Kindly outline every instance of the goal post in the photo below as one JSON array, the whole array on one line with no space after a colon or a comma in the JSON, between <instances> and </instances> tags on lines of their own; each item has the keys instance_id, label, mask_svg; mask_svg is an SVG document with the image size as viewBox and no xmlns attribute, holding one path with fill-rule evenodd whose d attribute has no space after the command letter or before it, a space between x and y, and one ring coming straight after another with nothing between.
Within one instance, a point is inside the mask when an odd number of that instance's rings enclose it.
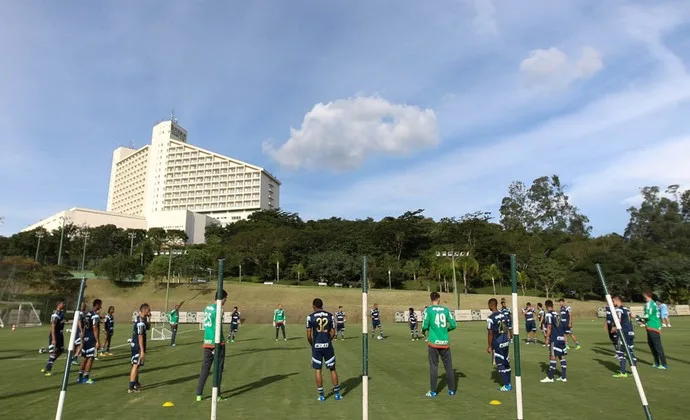
<instances>
[{"instance_id":1,"label":"goal post","mask_svg":"<svg viewBox=\"0 0 690 420\"><path fill-rule=\"evenodd\" d=\"M155 323L151 330L151 340L155 341L159 341L170 340L172 337L172 331L165 326L168 324L162 323Z\"/></svg>"},{"instance_id":2,"label":"goal post","mask_svg":"<svg viewBox=\"0 0 690 420\"><path fill-rule=\"evenodd\" d=\"M16 327L38 327L43 325L40 319L39 313L31 302L18 302L0 301L0 327L16 325Z\"/></svg>"}]
</instances>

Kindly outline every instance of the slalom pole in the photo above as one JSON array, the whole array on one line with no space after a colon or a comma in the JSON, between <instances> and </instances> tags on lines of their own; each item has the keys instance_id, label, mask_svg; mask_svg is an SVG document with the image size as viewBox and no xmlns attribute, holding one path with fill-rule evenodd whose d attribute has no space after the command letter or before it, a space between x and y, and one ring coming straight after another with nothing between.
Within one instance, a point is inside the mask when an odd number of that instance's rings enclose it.
<instances>
[{"instance_id":1,"label":"slalom pole","mask_svg":"<svg viewBox=\"0 0 690 420\"><path fill-rule=\"evenodd\" d=\"M517 418L519 420L523 420L523 411L522 390L520 356L519 320L518 311L517 277L517 268L516 255L512 253L510 257L512 292L512 304L513 310L512 314L513 330L514 357L515 379Z\"/></svg>"},{"instance_id":2,"label":"slalom pole","mask_svg":"<svg viewBox=\"0 0 690 420\"><path fill-rule=\"evenodd\" d=\"M367 257L363 256L362 279L362 420L368 420L368 345L367 316L366 316L368 305L368 298L367 261Z\"/></svg>"},{"instance_id":3,"label":"slalom pole","mask_svg":"<svg viewBox=\"0 0 690 420\"><path fill-rule=\"evenodd\" d=\"M61 390L59 395L59 399L55 419L57 420L61 420L64 407L64 405L69 378L72 358L74 350L74 343L78 329L78 326L80 314L80 310L83 299L86 281L85 276L82 276L81 282L77 300L77 304L74 313L71 332L69 342Z\"/></svg>"},{"instance_id":4,"label":"slalom pole","mask_svg":"<svg viewBox=\"0 0 690 420\"><path fill-rule=\"evenodd\" d=\"M223 297L224 259L218 259L218 279L216 299L215 339L213 367L213 382L211 408L211 420L216 420L217 416L217 404L219 395L220 381L220 373L219 368L220 364L221 330L223 318L222 301Z\"/></svg>"},{"instance_id":5,"label":"slalom pole","mask_svg":"<svg viewBox=\"0 0 690 420\"><path fill-rule=\"evenodd\" d=\"M596 268L604 290L607 303L612 312L612 318L616 327L619 332L619 343L622 342L628 359L630 363L630 367L633 374L634 380L645 415L647 420L652 420L652 416L649 407L645 392L635 363L632 358L632 356L626 340L622 334L623 332L617 312L613 304L613 302L607 286L603 272L599 263L597 263Z\"/></svg>"}]
</instances>

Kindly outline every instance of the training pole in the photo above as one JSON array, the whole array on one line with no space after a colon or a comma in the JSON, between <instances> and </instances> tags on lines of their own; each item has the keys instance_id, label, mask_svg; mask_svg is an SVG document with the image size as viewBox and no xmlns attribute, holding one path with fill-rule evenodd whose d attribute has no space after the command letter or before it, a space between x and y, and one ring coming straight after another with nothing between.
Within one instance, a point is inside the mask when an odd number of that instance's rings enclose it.
<instances>
[{"instance_id":1,"label":"training pole","mask_svg":"<svg viewBox=\"0 0 690 420\"><path fill-rule=\"evenodd\" d=\"M60 420L62 419L62 412L63 412L70 372L72 358L74 350L74 343L78 329L81 305L83 300L86 278L82 277L78 295L76 308L74 312L74 318L72 324L72 328L70 336L66 361L61 390L59 395L59 399L55 419Z\"/></svg>"},{"instance_id":2,"label":"training pole","mask_svg":"<svg viewBox=\"0 0 690 420\"><path fill-rule=\"evenodd\" d=\"M367 317L368 299L367 260L367 256L363 257L362 278L362 420L368 420L368 344Z\"/></svg>"},{"instance_id":3,"label":"training pole","mask_svg":"<svg viewBox=\"0 0 690 420\"><path fill-rule=\"evenodd\" d=\"M211 420L216 420L217 416L217 404L219 395L220 381L220 373L219 369L220 363L221 329L223 317L222 305L223 293L223 285L224 259L218 259L218 279L216 300L215 341L214 339L215 344L213 366L213 383L211 409Z\"/></svg>"},{"instance_id":4,"label":"training pole","mask_svg":"<svg viewBox=\"0 0 690 420\"><path fill-rule=\"evenodd\" d=\"M603 272L599 263L597 263L596 268L604 290L607 303L611 311L614 323L619 333L619 346L622 341L633 375L634 380L645 415L647 420L651 420L652 418L648 403L635 362L633 360L630 350L623 334L618 314L613 304L612 299L607 286Z\"/></svg>"},{"instance_id":5,"label":"training pole","mask_svg":"<svg viewBox=\"0 0 690 420\"><path fill-rule=\"evenodd\" d=\"M519 324L517 284L517 268L516 255L512 254L510 257L512 291L512 305L513 309L512 313L513 333L514 355L515 383L517 415L517 420L523 420L523 415L522 386L521 377L520 352Z\"/></svg>"}]
</instances>

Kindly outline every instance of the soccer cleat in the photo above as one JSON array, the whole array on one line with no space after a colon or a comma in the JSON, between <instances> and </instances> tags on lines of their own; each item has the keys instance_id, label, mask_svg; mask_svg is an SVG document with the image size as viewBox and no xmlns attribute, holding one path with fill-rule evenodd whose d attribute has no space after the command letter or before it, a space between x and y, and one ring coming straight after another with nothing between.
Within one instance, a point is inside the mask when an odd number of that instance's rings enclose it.
<instances>
[{"instance_id":1,"label":"soccer cleat","mask_svg":"<svg viewBox=\"0 0 690 420\"><path fill-rule=\"evenodd\" d=\"M140 392L140 390L136 388L132 388L134 389L128 389L128 392L129 394L136 393Z\"/></svg>"},{"instance_id":2,"label":"soccer cleat","mask_svg":"<svg viewBox=\"0 0 690 420\"><path fill-rule=\"evenodd\" d=\"M547 377L543 379L539 382L544 383L552 383L555 381L552 379Z\"/></svg>"},{"instance_id":3,"label":"soccer cleat","mask_svg":"<svg viewBox=\"0 0 690 420\"><path fill-rule=\"evenodd\" d=\"M653 363L652 368L658 369L660 365L654 364Z\"/></svg>"},{"instance_id":4,"label":"soccer cleat","mask_svg":"<svg viewBox=\"0 0 690 420\"><path fill-rule=\"evenodd\" d=\"M503 392L507 392L512 391L512 385L508 384L509 385L505 385L497 389L500 391Z\"/></svg>"},{"instance_id":5,"label":"soccer cleat","mask_svg":"<svg viewBox=\"0 0 690 420\"><path fill-rule=\"evenodd\" d=\"M228 397L218 396L216 400L218 402L222 402L227 400L229 398L226 398Z\"/></svg>"},{"instance_id":6,"label":"soccer cleat","mask_svg":"<svg viewBox=\"0 0 690 420\"><path fill-rule=\"evenodd\" d=\"M449 396L455 396L456 392L455 390L449 390L448 392Z\"/></svg>"},{"instance_id":7,"label":"soccer cleat","mask_svg":"<svg viewBox=\"0 0 690 420\"><path fill-rule=\"evenodd\" d=\"M658 364L657 369L662 370L668 370L668 366L666 365L659 365Z\"/></svg>"},{"instance_id":8,"label":"soccer cleat","mask_svg":"<svg viewBox=\"0 0 690 420\"><path fill-rule=\"evenodd\" d=\"M93 384L96 382L92 379L87 379L89 380L82 380L81 384Z\"/></svg>"},{"instance_id":9,"label":"soccer cleat","mask_svg":"<svg viewBox=\"0 0 690 420\"><path fill-rule=\"evenodd\" d=\"M343 396L339 393L335 393L334 396L335 400L342 400L343 398Z\"/></svg>"},{"instance_id":10,"label":"soccer cleat","mask_svg":"<svg viewBox=\"0 0 690 420\"><path fill-rule=\"evenodd\" d=\"M234 338L232 341L231 339L231 343L235 343L235 342Z\"/></svg>"},{"instance_id":11,"label":"soccer cleat","mask_svg":"<svg viewBox=\"0 0 690 420\"><path fill-rule=\"evenodd\" d=\"M566 383L567 381L567 379L565 378L560 377L556 379L558 380L557 381L563 382Z\"/></svg>"},{"instance_id":12,"label":"soccer cleat","mask_svg":"<svg viewBox=\"0 0 690 420\"><path fill-rule=\"evenodd\" d=\"M575 349L578 350L580 350L582 348L581 345L577 344L579 345L576 345Z\"/></svg>"},{"instance_id":13,"label":"soccer cleat","mask_svg":"<svg viewBox=\"0 0 690 420\"><path fill-rule=\"evenodd\" d=\"M627 378L629 374L620 372L619 373L613 374L612 377L617 378Z\"/></svg>"},{"instance_id":14,"label":"soccer cleat","mask_svg":"<svg viewBox=\"0 0 690 420\"><path fill-rule=\"evenodd\" d=\"M42 368L40 372L42 373L46 373L47 372L45 368Z\"/></svg>"},{"instance_id":15,"label":"soccer cleat","mask_svg":"<svg viewBox=\"0 0 690 420\"><path fill-rule=\"evenodd\" d=\"M324 395L322 394L320 394L317 399L319 401L325 401L326 399Z\"/></svg>"},{"instance_id":16,"label":"soccer cleat","mask_svg":"<svg viewBox=\"0 0 690 420\"><path fill-rule=\"evenodd\" d=\"M433 391L429 391L424 395L427 397L433 398L437 396L437 392Z\"/></svg>"},{"instance_id":17,"label":"soccer cleat","mask_svg":"<svg viewBox=\"0 0 690 420\"><path fill-rule=\"evenodd\" d=\"M201 402L203 398L201 395L197 395L196 398L196 402Z\"/></svg>"},{"instance_id":18,"label":"soccer cleat","mask_svg":"<svg viewBox=\"0 0 690 420\"><path fill-rule=\"evenodd\" d=\"M48 377L52 376L52 372L50 371L46 371L44 375L47 377Z\"/></svg>"}]
</instances>

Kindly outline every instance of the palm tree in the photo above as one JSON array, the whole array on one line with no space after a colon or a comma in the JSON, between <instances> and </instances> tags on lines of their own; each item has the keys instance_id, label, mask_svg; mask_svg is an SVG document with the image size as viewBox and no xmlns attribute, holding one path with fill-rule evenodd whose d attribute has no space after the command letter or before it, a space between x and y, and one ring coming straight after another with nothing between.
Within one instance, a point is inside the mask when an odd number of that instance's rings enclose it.
<instances>
[{"instance_id":1,"label":"palm tree","mask_svg":"<svg viewBox=\"0 0 690 420\"><path fill-rule=\"evenodd\" d=\"M529 280L529 279L526 273L518 271L516 274L517 278L517 281L522 289L523 293L523 296L525 296L525 290L526 284Z\"/></svg>"},{"instance_id":2,"label":"palm tree","mask_svg":"<svg viewBox=\"0 0 690 420\"><path fill-rule=\"evenodd\" d=\"M300 263L296 264L294 264L291 268L291 270L292 274L297 276L297 281L299 286L300 282L301 274L305 272L305 270L304 266Z\"/></svg>"},{"instance_id":3,"label":"palm tree","mask_svg":"<svg viewBox=\"0 0 690 420\"><path fill-rule=\"evenodd\" d=\"M493 294L496 295L496 291L495 280L498 279L500 280L502 277L502 272L495 263L493 264L492 264L485 270L484 274L485 278L490 279L492 284L493 290Z\"/></svg>"},{"instance_id":4,"label":"palm tree","mask_svg":"<svg viewBox=\"0 0 690 420\"><path fill-rule=\"evenodd\" d=\"M464 288L464 294L468 294L467 279L468 273L470 276L475 275L479 272L479 264L476 259L470 256L466 257L461 257L460 265L462 272L463 276Z\"/></svg>"}]
</instances>

